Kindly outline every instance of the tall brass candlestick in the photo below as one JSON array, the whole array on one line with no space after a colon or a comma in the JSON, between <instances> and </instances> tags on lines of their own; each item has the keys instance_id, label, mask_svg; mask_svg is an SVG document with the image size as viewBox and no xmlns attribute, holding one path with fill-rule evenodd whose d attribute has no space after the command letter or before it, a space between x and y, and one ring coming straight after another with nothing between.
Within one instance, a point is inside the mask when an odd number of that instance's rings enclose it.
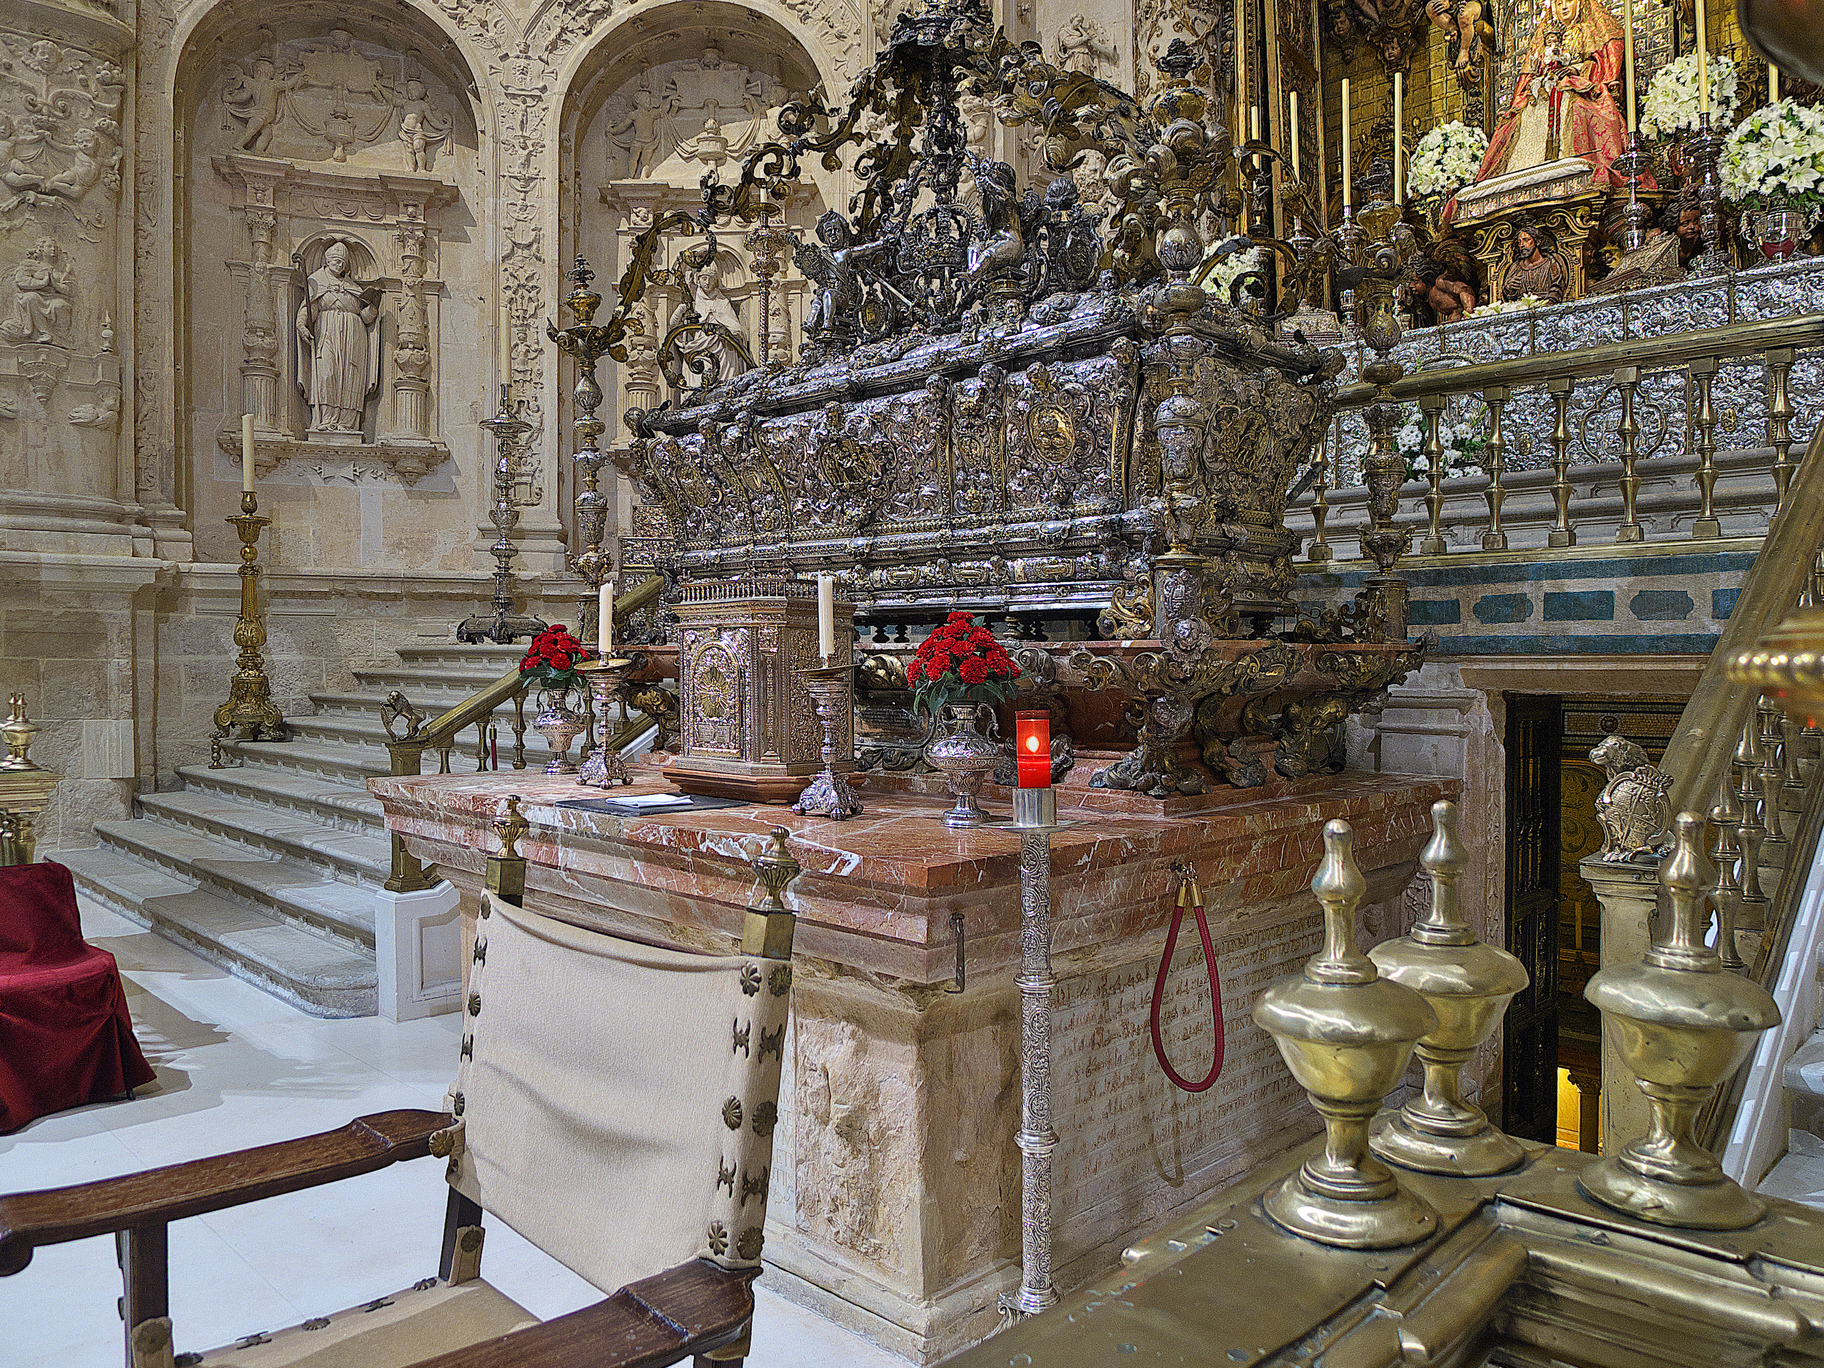
<instances>
[{"instance_id":1,"label":"tall brass candlestick","mask_svg":"<svg viewBox=\"0 0 1824 1368\"><path fill-rule=\"evenodd\" d=\"M257 600L257 545L261 530L272 520L257 513L257 495L251 490L242 493L242 512L225 520L234 525L241 542L241 602L233 639L240 651L228 698L215 712L216 738L227 737L234 726L246 728L244 740L275 741L287 739L283 713L272 703L260 648L268 638Z\"/></svg>"}]
</instances>

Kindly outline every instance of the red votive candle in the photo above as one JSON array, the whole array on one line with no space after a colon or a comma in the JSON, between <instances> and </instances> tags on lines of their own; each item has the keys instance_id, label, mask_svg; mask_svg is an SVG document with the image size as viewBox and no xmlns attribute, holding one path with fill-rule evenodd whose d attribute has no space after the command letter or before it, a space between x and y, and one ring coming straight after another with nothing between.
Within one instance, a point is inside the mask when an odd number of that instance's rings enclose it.
<instances>
[{"instance_id":1,"label":"red votive candle","mask_svg":"<svg viewBox=\"0 0 1824 1368\"><path fill-rule=\"evenodd\" d=\"M1022 789L1051 787L1050 715L1047 710L1018 710L1016 716L1017 785Z\"/></svg>"}]
</instances>

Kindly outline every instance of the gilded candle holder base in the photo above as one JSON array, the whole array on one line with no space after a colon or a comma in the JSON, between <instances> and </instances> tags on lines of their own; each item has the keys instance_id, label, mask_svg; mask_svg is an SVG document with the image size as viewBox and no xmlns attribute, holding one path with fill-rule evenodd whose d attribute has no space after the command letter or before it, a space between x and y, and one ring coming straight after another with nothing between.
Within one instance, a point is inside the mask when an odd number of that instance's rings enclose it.
<instances>
[{"instance_id":1,"label":"gilded candle holder base","mask_svg":"<svg viewBox=\"0 0 1824 1368\"><path fill-rule=\"evenodd\" d=\"M838 758L842 717L850 706L852 665L845 664L801 671L801 676L812 693L816 714L823 728L823 770L817 774L792 806L794 813L844 820L862 814L864 805L844 776L852 767L852 760Z\"/></svg>"},{"instance_id":2,"label":"gilded candle holder base","mask_svg":"<svg viewBox=\"0 0 1824 1368\"><path fill-rule=\"evenodd\" d=\"M633 780L619 751L611 748L608 724L609 706L621 697L631 675L644 663L638 656L616 656L584 663L576 667L576 672L583 676L592 696L598 728L598 743L585 759L578 773L578 784L609 789L614 783L630 785Z\"/></svg>"}]
</instances>

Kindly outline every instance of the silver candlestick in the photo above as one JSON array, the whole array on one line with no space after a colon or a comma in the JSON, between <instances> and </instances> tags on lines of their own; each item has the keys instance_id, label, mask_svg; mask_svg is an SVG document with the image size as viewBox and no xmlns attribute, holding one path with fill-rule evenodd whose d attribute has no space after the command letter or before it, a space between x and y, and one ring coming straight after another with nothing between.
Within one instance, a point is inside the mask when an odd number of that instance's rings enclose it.
<instances>
[{"instance_id":1,"label":"silver candlestick","mask_svg":"<svg viewBox=\"0 0 1824 1368\"><path fill-rule=\"evenodd\" d=\"M1713 125L1710 112L1700 114L1699 127L1687 146L1696 182L1696 196L1704 249L1691 264L1692 273L1700 275L1721 274L1729 269L1731 264L1723 239L1723 219L1719 159L1724 146L1724 137Z\"/></svg>"},{"instance_id":2,"label":"silver candlestick","mask_svg":"<svg viewBox=\"0 0 1824 1368\"><path fill-rule=\"evenodd\" d=\"M806 670L801 675L813 696L815 710L823 728L824 737L822 751L824 767L802 793L792 810L801 815L819 815L842 821L862 813L864 805L843 776L854 767L851 758L838 758L841 723L851 706L851 681L853 665L845 664Z\"/></svg>"},{"instance_id":3,"label":"silver candlestick","mask_svg":"<svg viewBox=\"0 0 1824 1368\"><path fill-rule=\"evenodd\" d=\"M500 407L494 417L479 424L493 435L497 449L494 470L494 500L489 516L498 534L490 552L496 559L492 615L473 615L456 626L457 640L468 643L487 641L507 645L521 637L532 638L548 626L535 616L514 614L510 563L518 551L509 534L521 518L512 493L519 444L535 427L522 418L523 402L511 401L509 384L500 385Z\"/></svg>"},{"instance_id":4,"label":"silver candlestick","mask_svg":"<svg viewBox=\"0 0 1824 1368\"><path fill-rule=\"evenodd\" d=\"M578 783L607 789L615 782L630 786L633 780L620 753L610 745L614 739L609 730L610 705L622 697L630 676L646 664L643 654L637 652L630 656L609 656L575 666L576 671L584 677L594 699L594 717L600 724L595 745L586 758L578 775Z\"/></svg>"}]
</instances>

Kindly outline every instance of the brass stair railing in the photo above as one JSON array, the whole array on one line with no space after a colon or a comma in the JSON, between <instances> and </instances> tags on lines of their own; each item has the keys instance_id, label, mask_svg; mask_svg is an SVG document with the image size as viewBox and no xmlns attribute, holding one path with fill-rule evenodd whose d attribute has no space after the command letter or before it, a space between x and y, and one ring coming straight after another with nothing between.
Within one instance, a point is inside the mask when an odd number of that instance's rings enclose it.
<instances>
[{"instance_id":1,"label":"brass stair railing","mask_svg":"<svg viewBox=\"0 0 1824 1368\"><path fill-rule=\"evenodd\" d=\"M525 769L525 699L530 682L517 666L427 723L400 691L392 692L381 706L381 721L387 732L391 775L422 774L425 751L439 755L439 774L451 773L451 757L465 728L476 727L477 772L486 771L496 759L497 749L490 735L496 711L509 703L513 705L512 769ZM383 887L396 893L430 888L438 881L436 871L409 853L399 832L391 833L391 872ZM618 637L634 614L657 606L663 581L655 575L616 599L613 612ZM631 721L603 741L609 749L619 750L645 730L646 722ZM589 744L593 743L595 718L590 712ZM398 723L404 723L404 731L394 731Z\"/></svg>"},{"instance_id":2,"label":"brass stair railing","mask_svg":"<svg viewBox=\"0 0 1824 1368\"><path fill-rule=\"evenodd\" d=\"M1788 951L1792 927L1824 822L1824 729L1797 724L1782 714L1768 695L1730 680L1729 663L1787 617L1795 605L1824 603L1824 433L1821 428L1792 472L1783 509L1776 515L1716 645L1665 749L1659 768L1670 778L1670 810L1708 812L1713 822L1717 884L1710 894L1718 915L1717 947L1725 965L1771 989ZM1699 1140L1711 1147L1730 1131L1748 1074L1742 1069L1721 1090L1697 1123Z\"/></svg>"}]
</instances>

